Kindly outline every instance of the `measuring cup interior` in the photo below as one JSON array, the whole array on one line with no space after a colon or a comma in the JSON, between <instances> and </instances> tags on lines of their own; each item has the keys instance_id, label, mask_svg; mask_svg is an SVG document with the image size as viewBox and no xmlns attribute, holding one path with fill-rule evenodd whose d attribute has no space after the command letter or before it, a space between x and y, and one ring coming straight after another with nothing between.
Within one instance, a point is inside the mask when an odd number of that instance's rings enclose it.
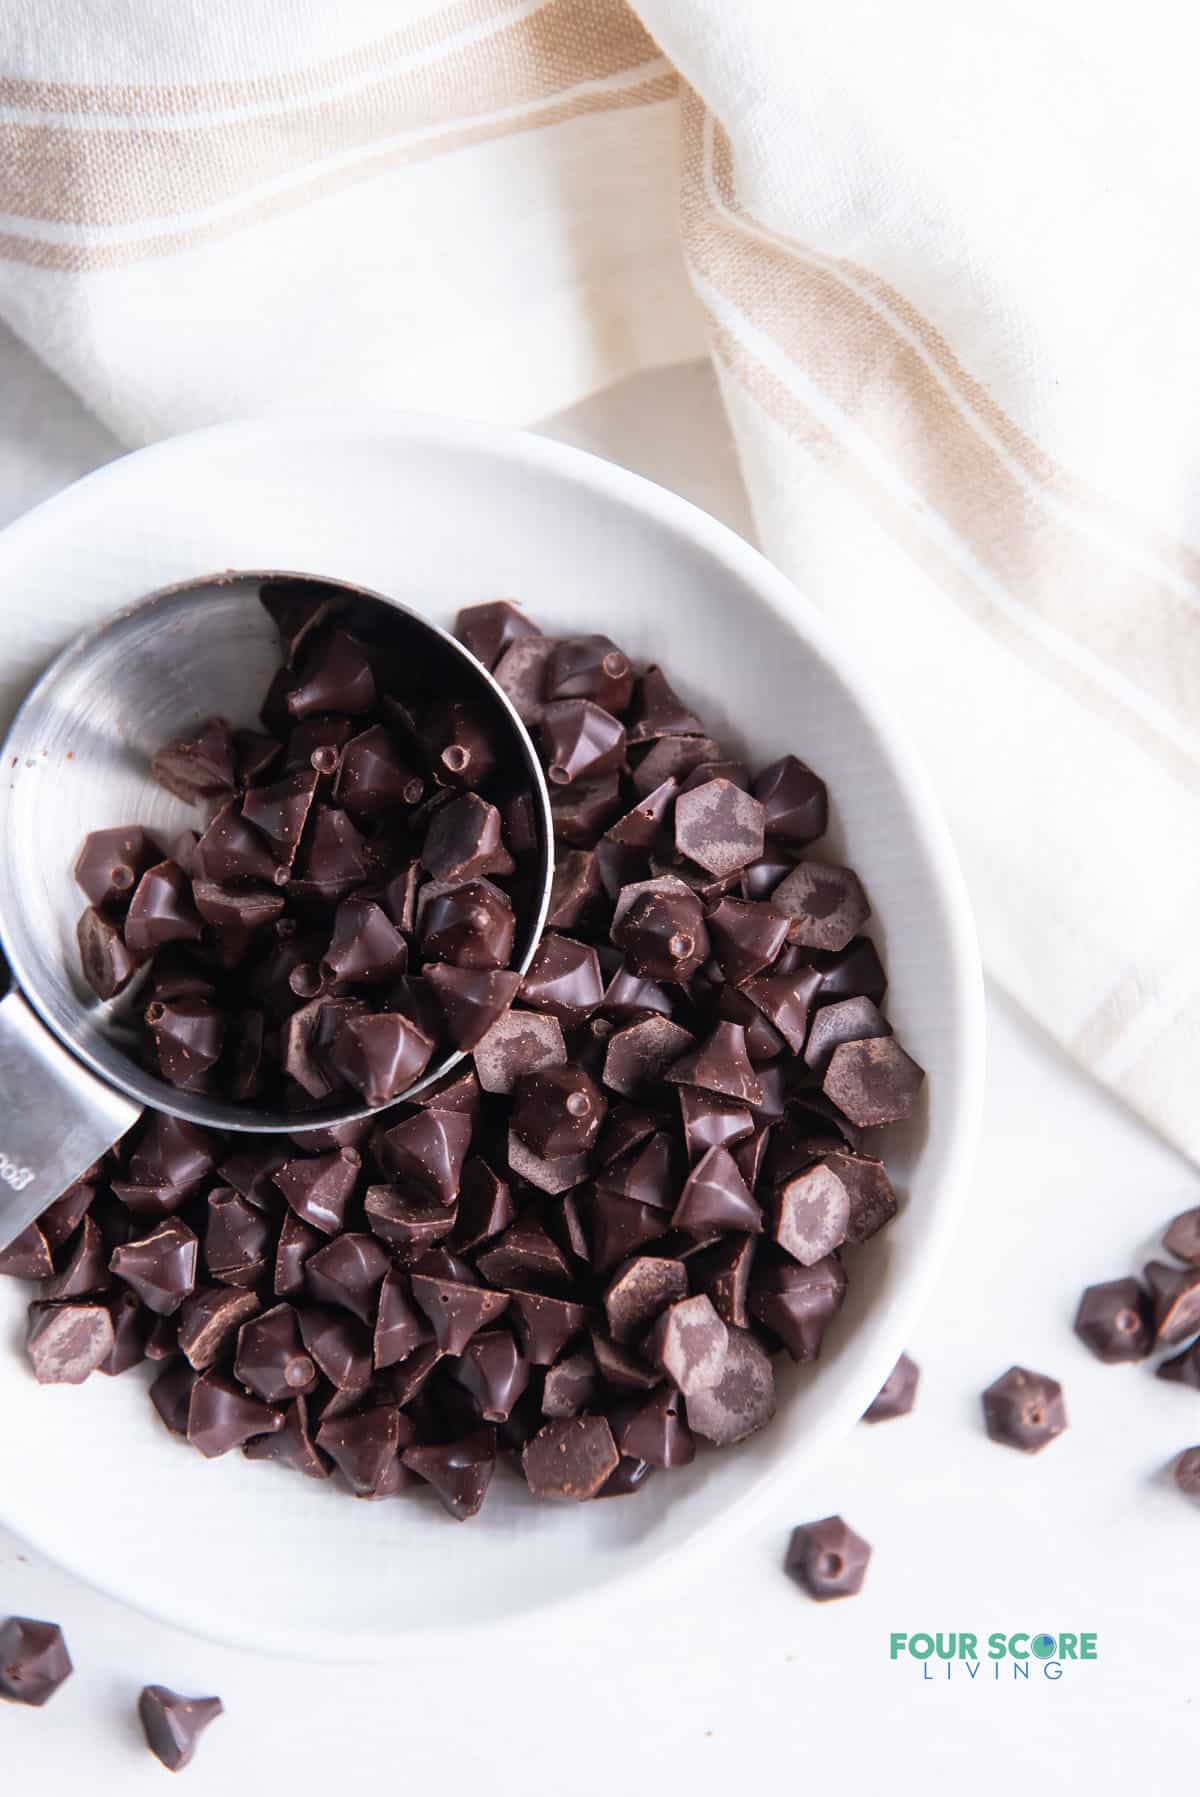
<instances>
[{"instance_id":1,"label":"measuring cup interior","mask_svg":"<svg viewBox=\"0 0 1200 1797\"><path fill-rule=\"evenodd\" d=\"M215 714L238 726L259 727L258 708L280 661L279 636L257 597L263 580L310 576L254 573L214 577L170 589L121 612L65 651L30 692L4 745L0 785L0 937L14 977L37 1012L68 1048L105 1079L142 1103L221 1129L281 1131L347 1121L372 1114L359 1100L298 1112L264 1112L180 1091L141 1068L133 1057L140 982L109 1004L98 1001L82 978L74 929L85 901L71 874L77 852L88 831L131 823L143 824L166 847L180 830L203 827L208 818L150 780L150 757L164 743ZM549 899L552 859L548 794L531 741L504 695L474 658L446 633L395 601L332 581L318 583L352 594L345 625L370 644L375 671L403 679L420 669L423 696L465 695L484 708L518 780L529 785L539 835L538 879L519 916L514 965L525 971L539 939ZM414 1093L435 1082L462 1056L453 1052L438 1059Z\"/></svg>"}]
</instances>

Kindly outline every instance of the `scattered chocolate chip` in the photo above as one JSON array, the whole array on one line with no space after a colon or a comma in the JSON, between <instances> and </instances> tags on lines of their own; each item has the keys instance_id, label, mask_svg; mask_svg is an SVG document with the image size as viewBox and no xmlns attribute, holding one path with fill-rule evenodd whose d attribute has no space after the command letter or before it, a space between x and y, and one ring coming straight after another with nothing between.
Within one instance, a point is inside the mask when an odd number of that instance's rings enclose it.
<instances>
[{"instance_id":1,"label":"scattered chocolate chip","mask_svg":"<svg viewBox=\"0 0 1200 1797\"><path fill-rule=\"evenodd\" d=\"M1169 1226L1163 1237L1163 1245L1171 1254L1193 1266L1200 1266L1200 1208L1187 1211L1176 1217Z\"/></svg>"},{"instance_id":2,"label":"scattered chocolate chip","mask_svg":"<svg viewBox=\"0 0 1200 1797\"><path fill-rule=\"evenodd\" d=\"M707 1150L688 1176L672 1218L673 1227L698 1237L728 1231L758 1234L763 1228L762 1214L730 1152L723 1146L715 1145Z\"/></svg>"},{"instance_id":3,"label":"scattered chocolate chip","mask_svg":"<svg viewBox=\"0 0 1200 1797\"><path fill-rule=\"evenodd\" d=\"M870 1545L848 1528L841 1516L831 1516L795 1529L791 1537L785 1563L787 1573L818 1602L857 1594L861 1590L871 1553Z\"/></svg>"},{"instance_id":4,"label":"scattered chocolate chip","mask_svg":"<svg viewBox=\"0 0 1200 1797\"><path fill-rule=\"evenodd\" d=\"M200 1244L193 1231L177 1217L169 1217L148 1235L115 1248L110 1259L111 1271L133 1289L148 1309L160 1315L172 1315L195 1288Z\"/></svg>"},{"instance_id":5,"label":"scattered chocolate chip","mask_svg":"<svg viewBox=\"0 0 1200 1797\"><path fill-rule=\"evenodd\" d=\"M589 699L611 713L620 714L628 708L633 695L635 675L630 660L610 638L601 634L557 640L547 668L545 690L547 700Z\"/></svg>"},{"instance_id":6,"label":"scattered chocolate chip","mask_svg":"<svg viewBox=\"0 0 1200 1797\"><path fill-rule=\"evenodd\" d=\"M1151 1261L1144 1269L1143 1277L1149 1289L1152 1303L1154 1328L1157 1339L1162 1346L1175 1346L1200 1331L1200 1267L1182 1269Z\"/></svg>"},{"instance_id":7,"label":"scattered chocolate chip","mask_svg":"<svg viewBox=\"0 0 1200 1797\"><path fill-rule=\"evenodd\" d=\"M541 1413L549 1419L562 1420L572 1417L589 1408L597 1393L597 1370L594 1360L585 1352L576 1352L557 1361L546 1369L542 1386Z\"/></svg>"},{"instance_id":8,"label":"scattered chocolate chip","mask_svg":"<svg viewBox=\"0 0 1200 1797\"><path fill-rule=\"evenodd\" d=\"M623 1456L655 1467L666 1468L689 1465L695 1458L695 1445L685 1417L683 1401L678 1392L664 1387L650 1397L644 1405L615 1430L617 1444Z\"/></svg>"},{"instance_id":9,"label":"scattered chocolate chip","mask_svg":"<svg viewBox=\"0 0 1200 1797\"><path fill-rule=\"evenodd\" d=\"M747 1055L744 1028L721 1020L699 1048L675 1060L665 1076L670 1083L697 1087L755 1108L762 1103L763 1087Z\"/></svg>"},{"instance_id":10,"label":"scattered chocolate chip","mask_svg":"<svg viewBox=\"0 0 1200 1797\"><path fill-rule=\"evenodd\" d=\"M858 877L849 868L805 861L792 869L770 893L771 904L790 919L789 940L805 948L830 951L842 950L862 927L871 912Z\"/></svg>"},{"instance_id":11,"label":"scattered chocolate chip","mask_svg":"<svg viewBox=\"0 0 1200 1797\"><path fill-rule=\"evenodd\" d=\"M605 1290L603 1302L611 1336L617 1342L623 1343L642 1338L663 1310L688 1296L688 1273L681 1261L645 1255L632 1259L620 1269Z\"/></svg>"},{"instance_id":12,"label":"scattered chocolate chip","mask_svg":"<svg viewBox=\"0 0 1200 1797\"><path fill-rule=\"evenodd\" d=\"M274 1174L274 1182L295 1214L304 1222L326 1235L336 1234L343 1226L346 1206L355 1185L362 1159L356 1150L345 1148L310 1157L299 1157L288 1161Z\"/></svg>"},{"instance_id":13,"label":"scattered chocolate chip","mask_svg":"<svg viewBox=\"0 0 1200 1797\"><path fill-rule=\"evenodd\" d=\"M672 1065L678 1061L694 1044L694 1037L685 1029L664 1017L650 1016L616 1031L608 1038L603 1069L603 1082L610 1089L628 1098L637 1098L654 1087Z\"/></svg>"},{"instance_id":14,"label":"scattered chocolate chip","mask_svg":"<svg viewBox=\"0 0 1200 1797\"><path fill-rule=\"evenodd\" d=\"M1113 1363L1144 1359L1153 1349L1155 1330L1150 1296L1135 1278L1123 1278L1088 1287L1082 1295L1074 1323L1075 1332L1100 1360Z\"/></svg>"},{"instance_id":15,"label":"scattered chocolate chip","mask_svg":"<svg viewBox=\"0 0 1200 1797\"><path fill-rule=\"evenodd\" d=\"M192 1386L187 1419L187 1440L207 1458L217 1457L241 1445L253 1436L276 1431L283 1426L284 1414L249 1396L229 1379L210 1369L199 1375Z\"/></svg>"},{"instance_id":16,"label":"scattered chocolate chip","mask_svg":"<svg viewBox=\"0 0 1200 1797\"><path fill-rule=\"evenodd\" d=\"M737 872L763 855L764 813L761 803L728 780L717 778L681 793L674 807L674 832L677 851L718 878Z\"/></svg>"},{"instance_id":17,"label":"scattered chocolate chip","mask_svg":"<svg viewBox=\"0 0 1200 1797\"><path fill-rule=\"evenodd\" d=\"M983 1393L983 1406L986 1431L992 1440L1028 1453L1037 1452L1065 1430L1067 1421L1061 1386L1051 1378L1013 1366Z\"/></svg>"},{"instance_id":18,"label":"scattered chocolate chip","mask_svg":"<svg viewBox=\"0 0 1200 1797\"><path fill-rule=\"evenodd\" d=\"M902 1354L878 1393L863 1415L862 1421L873 1423L883 1420L888 1420L909 1414L913 1410L920 1375L918 1365L906 1354Z\"/></svg>"},{"instance_id":19,"label":"scattered chocolate chip","mask_svg":"<svg viewBox=\"0 0 1200 1797\"><path fill-rule=\"evenodd\" d=\"M188 1699L163 1686L151 1685L143 1688L138 1701L138 1714L149 1750L171 1771L183 1769L191 1762L198 1739L209 1724L223 1713L223 1704L218 1697Z\"/></svg>"},{"instance_id":20,"label":"scattered chocolate chip","mask_svg":"<svg viewBox=\"0 0 1200 1797\"><path fill-rule=\"evenodd\" d=\"M507 1421L514 1406L528 1385L531 1365L519 1349L513 1337L506 1329L479 1332L468 1343L455 1370L455 1377L474 1400L484 1421L496 1424Z\"/></svg>"},{"instance_id":21,"label":"scattered chocolate chip","mask_svg":"<svg viewBox=\"0 0 1200 1797\"><path fill-rule=\"evenodd\" d=\"M0 1624L0 1695L10 1701L33 1707L41 1707L49 1701L72 1673L73 1666L61 1628L57 1624L13 1615Z\"/></svg>"},{"instance_id":22,"label":"scattered chocolate chip","mask_svg":"<svg viewBox=\"0 0 1200 1797\"><path fill-rule=\"evenodd\" d=\"M178 1347L194 1370L203 1371L214 1364L245 1321L259 1311L259 1300L253 1292L226 1285L214 1285L199 1291L185 1301L179 1313Z\"/></svg>"},{"instance_id":23,"label":"scattered chocolate chip","mask_svg":"<svg viewBox=\"0 0 1200 1797\"><path fill-rule=\"evenodd\" d=\"M802 847L822 836L827 828L828 812L827 792L824 783L801 761L793 755L786 755L761 771L750 788L763 807L765 828L768 836L796 847Z\"/></svg>"},{"instance_id":24,"label":"scattered chocolate chip","mask_svg":"<svg viewBox=\"0 0 1200 1797\"><path fill-rule=\"evenodd\" d=\"M1193 1447L1184 1450L1178 1455L1173 1464L1172 1470L1175 1483L1178 1489L1191 1499L1200 1498L1200 1447Z\"/></svg>"},{"instance_id":25,"label":"scattered chocolate chip","mask_svg":"<svg viewBox=\"0 0 1200 1797\"><path fill-rule=\"evenodd\" d=\"M715 1386L722 1375L729 1344L729 1331L706 1295L700 1294L669 1305L657 1319L643 1344L646 1357L663 1371L679 1391L691 1395Z\"/></svg>"},{"instance_id":26,"label":"scattered chocolate chip","mask_svg":"<svg viewBox=\"0 0 1200 1797\"><path fill-rule=\"evenodd\" d=\"M490 672L507 648L523 638L541 638L539 627L526 617L516 602L508 600L496 600L460 609L455 622L455 634Z\"/></svg>"}]
</instances>

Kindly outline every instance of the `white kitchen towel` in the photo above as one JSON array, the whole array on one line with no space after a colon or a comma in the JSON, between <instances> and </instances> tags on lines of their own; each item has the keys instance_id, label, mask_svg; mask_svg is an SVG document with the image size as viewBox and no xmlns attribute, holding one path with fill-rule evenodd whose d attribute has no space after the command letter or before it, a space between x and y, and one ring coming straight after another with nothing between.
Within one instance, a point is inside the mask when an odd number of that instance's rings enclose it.
<instances>
[{"instance_id":1,"label":"white kitchen towel","mask_svg":"<svg viewBox=\"0 0 1200 1797\"><path fill-rule=\"evenodd\" d=\"M1074 1054L1192 1156L1200 1158L1200 577L1198 388L1200 113L1194 102L1194 27L1174 0L1127 6L1044 0L840 0L834 8L784 0L338 0L10 0L0 15L0 316L128 443L247 412L363 400L528 423L636 370L708 352L718 369L764 548L843 624L884 679L937 777L975 897L989 971Z\"/></svg>"}]
</instances>

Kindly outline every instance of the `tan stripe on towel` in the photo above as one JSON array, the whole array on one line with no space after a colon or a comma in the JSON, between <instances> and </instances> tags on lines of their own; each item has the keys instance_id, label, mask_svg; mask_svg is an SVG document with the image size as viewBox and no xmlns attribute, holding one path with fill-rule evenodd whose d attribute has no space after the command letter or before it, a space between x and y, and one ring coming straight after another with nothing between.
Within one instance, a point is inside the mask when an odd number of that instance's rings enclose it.
<instances>
[{"instance_id":1,"label":"tan stripe on towel","mask_svg":"<svg viewBox=\"0 0 1200 1797\"><path fill-rule=\"evenodd\" d=\"M671 100L678 90L678 77L670 69L620 88L597 91L553 101L518 115L448 130L438 136L371 153L342 168L313 174L304 184L255 202L226 217L215 218L200 225L154 233L124 242L66 244L0 232L0 258L55 272L103 271L122 267L150 258L167 256L231 236L251 224L291 212L378 175L444 154L527 132L559 125L588 115L638 108Z\"/></svg>"},{"instance_id":2,"label":"tan stripe on towel","mask_svg":"<svg viewBox=\"0 0 1200 1797\"><path fill-rule=\"evenodd\" d=\"M825 267L724 217L705 188L702 108L686 96L683 207L685 246L693 266L796 365L894 465L1008 593L1055 630L1063 641L1063 661L1080 675L1071 643L1103 661L1130 688L1141 690L1162 713L1162 724L1142 714L1155 741L1192 735L1200 718L1200 654L1181 653L1181 644L1200 644L1200 614L1196 605L1150 575L1130 569L1043 504L1040 494L1019 479L984 433L953 403L916 350L877 309ZM840 438L830 445L831 461L844 467L855 455Z\"/></svg>"},{"instance_id":3,"label":"tan stripe on towel","mask_svg":"<svg viewBox=\"0 0 1200 1797\"><path fill-rule=\"evenodd\" d=\"M489 113L538 106L584 83L612 79L660 59L634 16L624 10L592 16L596 29L581 30L578 0L551 0L537 15L504 24L483 42L452 46L437 61L371 82L351 93L313 101L297 109L189 126L73 126L0 122L0 214L60 226L103 228L153 225L229 202L267 184L301 174L310 165L380 147L382 140L467 125Z\"/></svg>"}]
</instances>

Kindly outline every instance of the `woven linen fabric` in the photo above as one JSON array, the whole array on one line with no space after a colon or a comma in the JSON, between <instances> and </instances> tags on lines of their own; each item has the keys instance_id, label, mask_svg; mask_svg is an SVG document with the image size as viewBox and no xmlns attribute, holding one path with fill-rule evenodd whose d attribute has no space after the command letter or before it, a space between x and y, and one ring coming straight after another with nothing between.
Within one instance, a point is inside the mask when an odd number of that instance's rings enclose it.
<instances>
[{"instance_id":1,"label":"woven linen fabric","mask_svg":"<svg viewBox=\"0 0 1200 1797\"><path fill-rule=\"evenodd\" d=\"M988 969L1069 1051L1191 1155L1200 1155L1200 812L1200 546L1197 541L1198 113L1182 8L1150 0L1137 10L1065 0L801 6L794 0L460 0L438 6L393 0L10 0L0 17L0 317L129 445L222 418L325 403L398 405L527 424L635 371L708 354L718 371L763 546L856 641L925 754L946 805L976 904Z\"/></svg>"}]
</instances>

